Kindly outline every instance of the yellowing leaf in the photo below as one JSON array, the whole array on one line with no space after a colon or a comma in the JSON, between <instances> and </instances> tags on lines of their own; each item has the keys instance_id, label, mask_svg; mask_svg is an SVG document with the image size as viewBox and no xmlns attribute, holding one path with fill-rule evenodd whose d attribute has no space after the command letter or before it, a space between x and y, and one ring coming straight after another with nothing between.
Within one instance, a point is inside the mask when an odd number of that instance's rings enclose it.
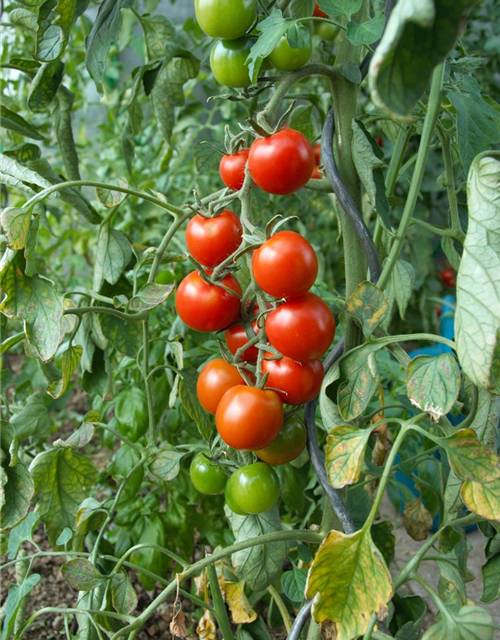
<instances>
[{"instance_id":1,"label":"yellowing leaf","mask_svg":"<svg viewBox=\"0 0 500 640\"><path fill-rule=\"evenodd\" d=\"M350 535L332 530L320 547L310 568L306 587L306 598L314 598L313 613L315 620L320 623L329 619L335 624L336 640L351 640L365 633L372 614L376 614L379 619L386 617L388 604L393 594L391 577L381 554L373 542L369 531L364 529Z\"/></svg>"},{"instance_id":2,"label":"yellowing leaf","mask_svg":"<svg viewBox=\"0 0 500 640\"><path fill-rule=\"evenodd\" d=\"M419 499L409 501L406 504L403 515L403 521L406 531L414 540L419 541L425 540L432 525L433 519L431 514L425 507L419 497Z\"/></svg>"},{"instance_id":3,"label":"yellowing leaf","mask_svg":"<svg viewBox=\"0 0 500 640\"><path fill-rule=\"evenodd\" d=\"M215 623L214 618L210 611L206 610L205 611L196 628L196 632L200 640L216 640L217 635Z\"/></svg>"},{"instance_id":4,"label":"yellowing leaf","mask_svg":"<svg viewBox=\"0 0 500 640\"><path fill-rule=\"evenodd\" d=\"M470 481L484 483L489 483L500 478L500 460L494 451L487 448L479 442L476 432L472 429L461 429L445 439L440 439L439 444L444 447L448 455L450 464L457 477L464 481Z\"/></svg>"},{"instance_id":5,"label":"yellowing leaf","mask_svg":"<svg viewBox=\"0 0 500 640\"><path fill-rule=\"evenodd\" d=\"M433 420L437 421L451 410L460 390L460 372L456 359L452 354L446 353L436 357L424 356L419 356L413 359L406 370L406 381L408 392L408 396L412 404L430 414Z\"/></svg>"},{"instance_id":6,"label":"yellowing leaf","mask_svg":"<svg viewBox=\"0 0 500 640\"><path fill-rule=\"evenodd\" d=\"M250 604L245 593L245 581L235 582L228 582L221 580L221 587L224 598L231 612L232 622L235 624L243 624L252 622L257 618L257 614L253 609Z\"/></svg>"},{"instance_id":7,"label":"yellowing leaf","mask_svg":"<svg viewBox=\"0 0 500 640\"><path fill-rule=\"evenodd\" d=\"M477 482L465 482L462 487L461 493L464 504L473 512L489 520L500 522L500 480L495 481L487 484L481 484Z\"/></svg>"},{"instance_id":8,"label":"yellowing leaf","mask_svg":"<svg viewBox=\"0 0 500 640\"><path fill-rule=\"evenodd\" d=\"M174 637L179 637L183 638L187 636L187 633L185 621L186 618L184 613L181 609L176 612L171 621L169 626L170 632Z\"/></svg>"},{"instance_id":9,"label":"yellowing leaf","mask_svg":"<svg viewBox=\"0 0 500 640\"><path fill-rule=\"evenodd\" d=\"M363 464L365 451L372 429L359 429L353 426L346 425L342 425L333 429L327 438L326 455L326 467L330 484L335 488L340 488L357 482L360 476Z\"/></svg>"},{"instance_id":10,"label":"yellowing leaf","mask_svg":"<svg viewBox=\"0 0 500 640\"><path fill-rule=\"evenodd\" d=\"M370 282L366 281L361 283L352 293L346 303L346 312L357 320L361 326L365 335L370 336L373 331L382 321L387 313L388 309L388 302L383 292Z\"/></svg>"}]
</instances>

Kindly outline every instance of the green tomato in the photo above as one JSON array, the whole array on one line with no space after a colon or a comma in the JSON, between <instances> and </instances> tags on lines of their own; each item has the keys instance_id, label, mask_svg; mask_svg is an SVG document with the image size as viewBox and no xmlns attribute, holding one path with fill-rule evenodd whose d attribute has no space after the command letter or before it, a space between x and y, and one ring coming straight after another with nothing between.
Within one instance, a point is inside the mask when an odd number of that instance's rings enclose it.
<instances>
[{"instance_id":1,"label":"green tomato","mask_svg":"<svg viewBox=\"0 0 500 640\"><path fill-rule=\"evenodd\" d=\"M171 284L175 282L175 274L171 271L167 269L158 272L155 279L156 283L166 285Z\"/></svg>"},{"instance_id":2,"label":"green tomato","mask_svg":"<svg viewBox=\"0 0 500 640\"><path fill-rule=\"evenodd\" d=\"M337 26L332 24L325 22L320 22L315 25L315 32L322 40L327 41L334 41L340 30Z\"/></svg>"},{"instance_id":3,"label":"green tomato","mask_svg":"<svg viewBox=\"0 0 500 640\"><path fill-rule=\"evenodd\" d=\"M247 88L251 83L246 60L254 40L250 38L243 38L236 40L218 40L211 49L210 62L211 69L217 81L224 86L238 88Z\"/></svg>"},{"instance_id":4,"label":"green tomato","mask_svg":"<svg viewBox=\"0 0 500 640\"><path fill-rule=\"evenodd\" d=\"M190 466L190 477L193 484L199 492L208 495L217 495L223 493L226 483L227 477L219 467L213 465L203 452L199 452L194 456Z\"/></svg>"},{"instance_id":5,"label":"green tomato","mask_svg":"<svg viewBox=\"0 0 500 640\"><path fill-rule=\"evenodd\" d=\"M238 515L245 516L243 515L248 515L247 512L243 511L236 503L233 497L230 486L230 482L227 482L225 488L225 500L227 505L232 511Z\"/></svg>"},{"instance_id":6,"label":"green tomato","mask_svg":"<svg viewBox=\"0 0 500 640\"><path fill-rule=\"evenodd\" d=\"M279 482L277 476L270 466L262 462L258 462L240 468L231 476L228 482L229 491L234 503L240 510L249 514L256 514L264 512L270 509L277 501L279 494Z\"/></svg>"},{"instance_id":7,"label":"green tomato","mask_svg":"<svg viewBox=\"0 0 500 640\"><path fill-rule=\"evenodd\" d=\"M252 26L256 20L257 16L257 0L195 0L195 12L197 20L202 30L211 37L232 40L242 37Z\"/></svg>"},{"instance_id":8,"label":"green tomato","mask_svg":"<svg viewBox=\"0 0 500 640\"><path fill-rule=\"evenodd\" d=\"M269 61L278 69L284 71L293 71L298 69L305 65L311 56L312 48L312 43L309 39L309 44L302 48L292 48L289 43L285 35L283 35L271 53L268 57Z\"/></svg>"}]
</instances>

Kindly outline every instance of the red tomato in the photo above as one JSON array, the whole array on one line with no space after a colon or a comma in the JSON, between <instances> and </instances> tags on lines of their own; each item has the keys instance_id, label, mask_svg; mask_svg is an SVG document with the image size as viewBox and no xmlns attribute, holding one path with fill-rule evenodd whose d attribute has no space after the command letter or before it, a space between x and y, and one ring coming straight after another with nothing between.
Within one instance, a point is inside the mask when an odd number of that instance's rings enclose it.
<instances>
[{"instance_id":1,"label":"red tomato","mask_svg":"<svg viewBox=\"0 0 500 640\"><path fill-rule=\"evenodd\" d=\"M321 164L321 143L316 143L313 148L315 161L315 165L318 166Z\"/></svg>"},{"instance_id":2,"label":"red tomato","mask_svg":"<svg viewBox=\"0 0 500 640\"><path fill-rule=\"evenodd\" d=\"M440 273L440 278L442 282L445 287L454 288L456 284L455 270L451 267L443 269Z\"/></svg>"},{"instance_id":3,"label":"red tomato","mask_svg":"<svg viewBox=\"0 0 500 640\"><path fill-rule=\"evenodd\" d=\"M233 211L225 210L213 218L205 218L199 215L194 216L187 226L185 235L188 251L198 262L207 267L215 267L232 254L240 246L242 238L242 226L239 218Z\"/></svg>"},{"instance_id":4,"label":"red tomato","mask_svg":"<svg viewBox=\"0 0 500 640\"><path fill-rule=\"evenodd\" d=\"M318 166L315 166L313 172L311 176L311 179L320 179L323 177L320 171Z\"/></svg>"},{"instance_id":5,"label":"red tomato","mask_svg":"<svg viewBox=\"0 0 500 640\"><path fill-rule=\"evenodd\" d=\"M220 162L219 169L222 180L226 186L233 190L239 190L243 185L245 174L245 168L247 161L249 152L249 148L244 148L234 154L223 156Z\"/></svg>"},{"instance_id":6,"label":"red tomato","mask_svg":"<svg viewBox=\"0 0 500 640\"><path fill-rule=\"evenodd\" d=\"M246 344L250 339L247 335L243 324L236 324L227 329L224 333L226 344L230 352L234 355L238 349ZM255 346L250 346L242 354L242 359L248 362L256 362L258 357L258 348ZM253 321L252 326L255 335L258 333L257 321Z\"/></svg>"},{"instance_id":7,"label":"red tomato","mask_svg":"<svg viewBox=\"0 0 500 640\"><path fill-rule=\"evenodd\" d=\"M313 285L316 279L318 271L318 261L315 251L309 242L299 234L292 231L280 231L267 240L252 255L252 269L256 282L263 291L277 298L291 298L305 294Z\"/></svg>"},{"instance_id":8,"label":"red tomato","mask_svg":"<svg viewBox=\"0 0 500 640\"><path fill-rule=\"evenodd\" d=\"M262 370L263 374L268 374L266 386L274 389L278 389L282 392L277 392L283 402L290 405L300 405L305 404L316 397L319 393L324 375L323 365L319 359L315 359L303 363L297 362L286 357L276 360L263 360L262 365ZM273 353L267 353L265 358L273 358Z\"/></svg>"},{"instance_id":9,"label":"red tomato","mask_svg":"<svg viewBox=\"0 0 500 640\"><path fill-rule=\"evenodd\" d=\"M200 403L205 410L215 415L219 403L224 394L233 386L245 384L237 368L221 358L217 358L204 365L197 379L197 393Z\"/></svg>"},{"instance_id":10,"label":"red tomato","mask_svg":"<svg viewBox=\"0 0 500 640\"><path fill-rule=\"evenodd\" d=\"M314 167L314 152L308 140L299 132L290 128L286 128L266 138L256 139L250 147L248 162L248 169L255 183L266 192L273 194L283 195L295 192L306 184L310 178Z\"/></svg>"},{"instance_id":11,"label":"red tomato","mask_svg":"<svg viewBox=\"0 0 500 640\"><path fill-rule=\"evenodd\" d=\"M267 316L265 327L270 344L284 356L300 362L305 362L319 358L327 351L334 337L336 325L333 315L329 307L317 296L310 292L302 296L288 301L281 305Z\"/></svg>"},{"instance_id":12,"label":"red tomato","mask_svg":"<svg viewBox=\"0 0 500 640\"><path fill-rule=\"evenodd\" d=\"M184 278L179 285L176 297L176 308L180 317L189 327L198 331L209 332L222 330L237 319L240 309L240 298L231 294L219 286L208 284L202 280L197 271L193 271ZM238 280L230 273L220 282L241 296L241 289Z\"/></svg>"},{"instance_id":13,"label":"red tomato","mask_svg":"<svg viewBox=\"0 0 500 640\"><path fill-rule=\"evenodd\" d=\"M231 388L225 393L218 406L216 414L216 427L222 439L232 448L240 450L255 450L264 448L278 436L283 423L284 415L282 402L275 392L242 385L238 385Z\"/></svg>"},{"instance_id":14,"label":"red tomato","mask_svg":"<svg viewBox=\"0 0 500 640\"><path fill-rule=\"evenodd\" d=\"M378 145L378 146L382 148L384 145L384 141L382 137L376 137L375 140Z\"/></svg>"},{"instance_id":15,"label":"red tomato","mask_svg":"<svg viewBox=\"0 0 500 640\"><path fill-rule=\"evenodd\" d=\"M313 16L317 17L328 18L328 14L327 14L319 8L318 4L315 1Z\"/></svg>"}]
</instances>

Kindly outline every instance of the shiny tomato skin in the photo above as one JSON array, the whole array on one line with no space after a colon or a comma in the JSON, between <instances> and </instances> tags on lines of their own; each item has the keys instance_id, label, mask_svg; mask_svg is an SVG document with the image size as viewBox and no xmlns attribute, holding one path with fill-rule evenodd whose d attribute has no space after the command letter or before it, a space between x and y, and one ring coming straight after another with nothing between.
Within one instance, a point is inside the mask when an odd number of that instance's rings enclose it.
<instances>
[{"instance_id":1,"label":"shiny tomato skin","mask_svg":"<svg viewBox=\"0 0 500 640\"><path fill-rule=\"evenodd\" d=\"M221 178L225 185L229 188L236 191L242 188L245 176L245 169L248 158L249 148L244 148L233 154L228 154L223 156L220 162L219 169Z\"/></svg>"},{"instance_id":2,"label":"shiny tomato skin","mask_svg":"<svg viewBox=\"0 0 500 640\"><path fill-rule=\"evenodd\" d=\"M226 209L210 219L196 214L187 225L185 236L188 250L195 260L206 267L215 267L237 250L242 240L242 227L239 217L232 211Z\"/></svg>"},{"instance_id":3,"label":"shiny tomato skin","mask_svg":"<svg viewBox=\"0 0 500 640\"><path fill-rule=\"evenodd\" d=\"M219 331L226 328L238 317L240 309L240 301L238 297L229 293L219 286L205 283L199 275L197 271L193 271L184 278L179 285L176 297L176 308L179 315L186 325L195 330L203 332ZM241 289L238 280L230 273L221 282L241 296Z\"/></svg>"},{"instance_id":4,"label":"shiny tomato skin","mask_svg":"<svg viewBox=\"0 0 500 640\"><path fill-rule=\"evenodd\" d=\"M256 139L250 147L248 162L248 169L255 183L262 189L270 194L284 195L295 192L306 184L310 178L314 167L314 152L307 138L294 129L286 128L266 138Z\"/></svg>"},{"instance_id":5,"label":"shiny tomato skin","mask_svg":"<svg viewBox=\"0 0 500 640\"><path fill-rule=\"evenodd\" d=\"M227 505L232 511L238 515L248 515L248 513L240 508L237 504L232 494L231 488L229 482L227 482L225 488L225 500Z\"/></svg>"},{"instance_id":6,"label":"shiny tomato skin","mask_svg":"<svg viewBox=\"0 0 500 640\"><path fill-rule=\"evenodd\" d=\"M201 493L207 495L217 495L223 493L226 484L227 478L219 466L212 464L210 460L205 456L203 452L198 452L193 458L190 467L190 478L195 488Z\"/></svg>"},{"instance_id":7,"label":"shiny tomato skin","mask_svg":"<svg viewBox=\"0 0 500 640\"><path fill-rule=\"evenodd\" d=\"M238 349L246 344L249 340L244 327L243 324L236 324L227 329L224 334L226 344L230 352L234 355ZM258 357L258 349L256 346L252 345L245 350L242 355L241 358L247 362L252 363L256 362ZM255 320L252 324L252 328L255 334L259 333L257 323Z\"/></svg>"},{"instance_id":8,"label":"shiny tomato skin","mask_svg":"<svg viewBox=\"0 0 500 640\"><path fill-rule=\"evenodd\" d=\"M214 38L221 38L230 40L242 37L252 26L257 17L257 0L195 0L195 14L199 25L206 34Z\"/></svg>"},{"instance_id":9,"label":"shiny tomato skin","mask_svg":"<svg viewBox=\"0 0 500 640\"><path fill-rule=\"evenodd\" d=\"M237 88L247 88L251 83L248 67L246 60L255 39L245 37L237 40L219 40L215 42L212 48L210 56L210 66L216 80L221 84L228 87Z\"/></svg>"},{"instance_id":10,"label":"shiny tomato skin","mask_svg":"<svg viewBox=\"0 0 500 640\"><path fill-rule=\"evenodd\" d=\"M222 439L232 448L240 450L254 450L264 448L277 437L283 423L284 415L282 402L274 391L260 389L243 385L231 387L223 396L217 408L216 417L216 427Z\"/></svg>"},{"instance_id":11,"label":"shiny tomato skin","mask_svg":"<svg viewBox=\"0 0 500 640\"><path fill-rule=\"evenodd\" d=\"M319 393L324 376L324 369L320 360L316 359L301 363L286 357L278 359L264 359L262 363L262 372L268 375L266 386L281 391L276 391L284 403L290 405L303 405L316 397ZM266 358L273 358L273 353L266 353Z\"/></svg>"},{"instance_id":12,"label":"shiny tomato skin","mask_svg":"<svg viewBox=\"0 0 500 640\"><path fill-rule=\"evenodd\" d=\"M328 18L328 14L321 10L317 2L315 2L314 10L313 12L313 16L317 17Z\"/></svg>"},{"instance_id":13,"label":"shiny tomato skin","mask_svg":"<svg viewBox=\"0 0 500 640\"><path fill-rule=\"evenodd\" d=\"M280 231L275 234L254 251L252 258L252 271L256 281L260 288L267 293L277 298L291 298L305 294L314 285L318 272L318 261L315 251L309 242L298 233L291 231Z\"/></svg>"},{"instance_id":14,"label":"shiny tomato skin","mask_svg":"<svg viewBox=\"0 0 500 640\"><path fill-rule=\"evenodd\" d=\"M329 307L315 294L308 293L302 296L285 302L267 316L265 326L270 344L282 355L300 362L305 362L319 358L327 351L334 338L336 325L333 315Z\"/></svg>"},{"instance_id":15,"label":"shiny tomato skin","mask_svg":"<svg viewBox=\"0 0 500 640\"><path fill-rule=\"evenodd\" d=\"M197 380L197 396L203 408L211 414L215 415L220 401L226 392L231 388L235 386L245 384L237 368L221 358L217 358L208 362L202 369Z\"/></svg>"},{"instance_id":16,"label":"shiny tomato skin","mask_svg":"<svg viewBox=\"0 0 500 640\"><path fill-rule=\"evenodd\" d=\"M312 43L311 38L307 46L299 48L295 48L291 47L285 35L283 35L267 58L274 67L282 71L293 71L298 69L305 65L311 56L312 50Z\"/></svg>"},{"instance_id":17,"label":"shiny tomato skin","mask_svg":"<svg viewBox=\"0 0 500 640\"><path fill-rule=\"evenodd\" d=\"M229 491L236 507L245 513L250 514L257 514L267 511L272 508L277 501L279 496L279 481L273 469L263 462L258 462L242 467L233 473L228 482Z\"/></svg>"},{"instance_id":18,"label":"shiny tomato skin","mask_svg":"<svg viewBox=\"0 0 500 640\"><path fill-rule=\"evenodd\" d=\"M295 415L286 420L277 438L269 445L265 448L255 452L258 458L267 463L273 465L280 465L285 464L297 458L301 453L305 447L307 440L307 432L303 421L299 416Z\"/></svg>"}]
</instances>

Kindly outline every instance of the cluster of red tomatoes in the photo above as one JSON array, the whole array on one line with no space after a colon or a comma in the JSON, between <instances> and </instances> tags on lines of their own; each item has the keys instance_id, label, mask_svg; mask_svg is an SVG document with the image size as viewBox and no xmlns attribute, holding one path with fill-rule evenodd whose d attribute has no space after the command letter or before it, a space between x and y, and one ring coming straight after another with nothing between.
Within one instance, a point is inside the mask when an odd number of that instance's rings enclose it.
<instances>
[{"instance_id":1,"label":"cluster of red tomatoes","mask_svg":"<svg viewBox=\"0 0 500 640\"><path fill-rule=\"evenodd\" d=\"M207 35L217 39L212 48L210 58L211 69L218 82L226 86L236 88L248 88L251 83L248 66L248 56L256 38L252 33L257 25L258 15L258 0L200 0L195 0L195 11L198 24ZM312 42L310 38L307 43L300 47L292 47L284 34L263 62L262 69L273 67L282 71L293 71L307 64L312 52ZM328 29L319 34L324 39L332 39L332 25L322 21L321 26ZM326 18L328 14L324 14L316 4L313 16Z\"/></svg>"},{"instance_id":2,"label":"cluster of red tomatoes","mask_svg":"<svg viewBox=\"0 0 500 640\"><path fill-rule=\"evenodd\" d=\"M320 358L329 348L335 333L335 322L331 310L321 299L310 291L318 273L318 261L314 249L306 239L293 231L279 231L253 252L252 269L255 281L266 297L266 308L241 309L241 285L231 272L216 283L210 282L209 277L213 270L236 251L242 242L242 227L238 217L233 211L225 210L212 218L195 215L186 228L186 241L189 252L207 271L195 270L185 277L178 287L176 307L180 317L190 328L206 332L223 330L228 352L242 355L232 364L221 357L211 360L202 369L197 382L197 391L200 404L215 417L218 433L226 444L237 450L254 451L261 461L241 468L232 474L226 486L226 501L233 510L240 513L256 513L269 509L277 499L278 483L274 470L266 464L284 464L296 458L305 447L306 435L303 421L295 415L286 421L283 404L294 406L307 403L319 393L324 373ZM201 454L192 461L191 476L196 487L203 487L206 493L220 492L225 484L225 473ZM255 365L260 366L265 387L246 384L255 380ZM254 490L260 495L267 495L270 500L253 500ZM265 331L265 337L257 347L260 331Z\"/></svg>"}]
</instances>

